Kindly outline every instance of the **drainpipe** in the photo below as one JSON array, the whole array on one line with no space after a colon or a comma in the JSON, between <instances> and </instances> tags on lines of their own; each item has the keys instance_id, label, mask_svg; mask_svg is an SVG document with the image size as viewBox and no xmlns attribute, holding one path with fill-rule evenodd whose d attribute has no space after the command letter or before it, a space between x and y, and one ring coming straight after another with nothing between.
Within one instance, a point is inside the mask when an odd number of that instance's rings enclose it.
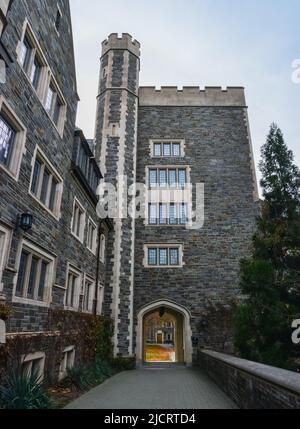
<instances>
[{"instance_id":1,"label":"drainpipe","mask_svg":"<svg viewBox=\"0 0 300 429\"><path fill-rule=\"evenodd\" d=\"M102 229L102 223L105 221L101 220L100 219L98 230L98 238L97 255L96 274L95 296L94 299L94 315L97 316L97 312L99 296L99 288L100 268L100 245Z\"/></svg>"}]
</instances>

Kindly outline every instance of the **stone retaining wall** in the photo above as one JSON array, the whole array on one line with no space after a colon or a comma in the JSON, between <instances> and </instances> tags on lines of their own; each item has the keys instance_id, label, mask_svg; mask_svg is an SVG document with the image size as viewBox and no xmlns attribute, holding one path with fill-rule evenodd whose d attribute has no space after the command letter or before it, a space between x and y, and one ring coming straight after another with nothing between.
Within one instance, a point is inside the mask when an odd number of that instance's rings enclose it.
<instances>
[{"instance_id":1,"label":"stone retaining wall","mask_svg":"<svg viewBox=\"0 0 300 429\"><path fill-rule=\"evenodd\" d=\"M300 375L296 373L244 360L231 356L211 351L203 350L199 352L198 360L199 364L208 374L230 397L241 409L300 409Z\"/></svg>"}]
</instances>

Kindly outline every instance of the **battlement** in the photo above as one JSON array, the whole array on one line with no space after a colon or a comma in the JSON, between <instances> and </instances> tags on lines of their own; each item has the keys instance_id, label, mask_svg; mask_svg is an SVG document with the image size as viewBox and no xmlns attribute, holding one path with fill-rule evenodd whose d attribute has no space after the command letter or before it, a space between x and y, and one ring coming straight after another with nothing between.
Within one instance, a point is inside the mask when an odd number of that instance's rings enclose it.
<instances>
[{"instance_id":1,"label":"battlement","mask_svg":"<svg viewBox=\"0 0 300 429\"><path fill-rule=\"evenodd\" d=\"M140 49L141 45L138 41L133 39L133 38L130 34L126 33L122 33L122 37L119 37L118 33L113 33L108 36L108 39L104 40L102 43L102 56L106 54L109 50L114 49L126 49L133 53L135 55L139 57L140 57Z\"/></svg>"},{"instance_id":2,"label":"battlement","mask_svg":"<svg viewBox=\"0 0 300 429\"><path fill-rule=\"evenodd\" d=\"M183 87L181 90L176 87L161 87L161 89L156 89L156 87L139 87L139 102L140 106L217 106L240 107L246 107L246 103L244 89L243 87L227 87L226 89L222 89L222 87L206 87L202 89L199 87Z\"/></svg>"}]
</instances>

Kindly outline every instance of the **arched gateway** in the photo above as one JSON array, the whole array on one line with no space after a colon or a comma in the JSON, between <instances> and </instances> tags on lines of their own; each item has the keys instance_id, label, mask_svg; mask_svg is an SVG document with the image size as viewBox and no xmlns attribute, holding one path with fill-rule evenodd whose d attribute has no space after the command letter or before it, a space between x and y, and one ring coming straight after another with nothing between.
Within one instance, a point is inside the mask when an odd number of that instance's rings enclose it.
<instances>
[{"instance_id":1,"label":"arched gateway","mask_svg":"<svg viewBox=\"0 0 300 429\"><path fill-rule=\"evenodd\" d=\"M137 346L137 364L160 362L183 363L187 365L192 365L192 334L190 322L191 315L186 308L170 301L165 300L161 300L152 303L142 308L138 314L137 337L136 348Z\"/></svg>"}]
</instances>

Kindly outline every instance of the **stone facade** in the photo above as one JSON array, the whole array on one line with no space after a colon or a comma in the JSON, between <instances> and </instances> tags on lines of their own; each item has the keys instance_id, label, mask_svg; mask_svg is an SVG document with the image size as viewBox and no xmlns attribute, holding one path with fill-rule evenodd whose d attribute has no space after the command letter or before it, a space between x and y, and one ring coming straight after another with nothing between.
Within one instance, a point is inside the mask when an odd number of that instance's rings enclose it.
<instances>
[{"instance_id":1,"label":"stone facade","mask_svg":"<svg viewBox=\"0 0 300 429\"><path fill-rule=\"evenodd\" d=\"M101 68L97 98L96 132L94 141L86 140L82 131L75 128L78 97L77 92L69 2L65 0L39 2L39 8L31 2L9 1L3 14L0 56L6 63L6 82L0 85L0 130L4 143L0 143L0 299L13 309L6 326L8 340L21 336L38 336L45 352L47 347L50 314L62 310L73 313L92 312L102 313L114 321L114 354L143 361L144 318L153 312L174 314L180 324L182 349L180 353L186 363L191 364L193 355L199 345L219 348L215 336L203 330L203 315L207 301L226 303L239 295L238 282L239 259L248 255L255 223L257 190L244 88L204 88L186 87L182 89L139 87L140 44L128 34L112 34L102 44ZM136 183L142 183L149 187L149 177L153 169L168 170L177 176L175 186L179 186L179 170L186 172L183 186L200 184L204 191L204 226L191 230L185 223L148 225L148 219L132 219L126 215L127 189ZM97 203L96 188L103 174L103 182L115 185L119 196L119 211L112 221L100 221L96 209ZM154 156L154 142L166 145L176 142L178 153ZM150 263L148 248L169 256L169 265ZM33 227L25 231L19 227L20 216L29 212L33 217ZM195 207L195 188L186 202L187 218ZM48 285L41 298L35 281L37 274L42 285ZM3 147L13 142L15 149L9 159ZM56 185L53 195L48 180ZM41 280L43 266L47 275ZM83 356L83 345L77 359Z\"/></svg>"},{"instance_id":2,"label":"stone facade","mask_svg":"<svg viewBox=\"0 0 300 429\"><path fill-rule=\"evenodd\" d=\"M86 279L94 283L92 292L99 300L97 312L101 312L101 289L96 293L96 281L105 286L105 258L97 263L100 222L96 212L96 187L101 177L100 171L83 133L76 129L75 124L78 99L77 92L69 0L21 2L16 0L10 2L6 17L6 24L1 39L1 45L10 57L6 69L6 82L0 85L0 97L24 128L25 142L18 175L13 177L9 166L0 163L0 226L7 235L6 242L0 240L0 303L10 306L12 310L6 325L7 338L9 342L19 334L24 337L39 335L40 340L34 343L43 345L43 350L32 350L40 352L52 348L53 338L48 336L50 312L65 310L68 282L68 270L70 266L79 273L74 308L70 310L79 313L85 311L93 313L95 305L93 295L88 309L83 308L84 291L86 286ZM48 300L27 298L22 300L16 293L17 283L20 276L20 258L24 242L53 260L51 267L51 280L49 264L46 277L50 295ZM45 161L45 171L55 171L61 182L56 188L54 200L61 198L58 213L51 212L32 191L32 185L37 149ZM56 125L54 117L46 110L49 84L52 89L54 84L58 96L65 102L63 106L58 105L60 118ZM72 232L75 197L84 210L82 239L76 238ZM39 70L35 87L30 74L25 72L25 64L30 67L30 59L22 65L22 49L26 52L22 42L29 44L27 55L29 59L34 51ZM28 211L33 217L33 227L28 231L23 231L19 226L20 216ZM88 249L88 225L90 221L94 226L93 249ZM31 267L29 285L40 275ZM108 238L108 226L101 222L101 232ZM85 150L87 163L83 168L81 149ZM75 361L80 363L83 354L78 350ZM63 338L62 343L66 347L77 344L67 344L67 338ZM14 145L20 134L17 129ZM17 151L10 156L18 157ZM95 182L89 182L91 176Z\"/></svg>"},{"instance_id":3,"label":"stone facade","mask_svg":"<svg viewBox=\"0 0 300 429\"><path fill-rule=\"evenodd\" d=\"M258 193L254 165L246 102L243 88L233 87L227 89L186 87L181 90L171 87L165 87L160 90L150 87L140 87L138 95L138 121L134 124L135 105L133 96L124 83L124 75L134 82L133 91L137 83L136 64L128 71L128 54L134 59L134 53L139 54L139 44L126 34L119 38L114 33L103 43L103 55L101 64L96 133L96 140L105 180L115 184L116 171L128 172L123 160L128 156L129 182L135 174L132 170L136 156L136 180L149 186L149 168L185 168L191 184L204 184L205 194L204 202L205 212L204 226L199 229L189 229L184 226L148 225L146 219L138 219L135 224L123 220L116 229L121 237L119 246L110 256L110 268L115 272L116 267L123 272L124 283L115 277L106 287L106 312L110 313L111 303L118 330L115 340L115 353L128 355L124 342L129 330L133 337L133 353L141 361L142 324L141 317L147 307L165 305L187 312L184 334L188 339L185 346L186 362L191 362L192 347L190 335L196 344L218 348L217 339L203 331L202 325L205 306L211 300L226 304L239 295L238 284L239 260L249 254L257 210ZM145 249L147 245L170 246L180 246L182 250L183 265L179 267L150 267L145 264ZM151 144L156 141L165 142L180 141L182 145L182 157L154 157ZM130 313L128 289L130 285L130 263L134 263L133 320L133 331ZM132 127L122 128L122 110L127 113L127 124L131 118ZM109 136L116 124L118 132L113 138ZM137 155L132 138L137 133ZM135 237L133 254L131 240L133 227ZM126 139L125 154L122 148L124 138ZM189 207L195 209L195 197Z\"/></svg>"}]
</instances>

